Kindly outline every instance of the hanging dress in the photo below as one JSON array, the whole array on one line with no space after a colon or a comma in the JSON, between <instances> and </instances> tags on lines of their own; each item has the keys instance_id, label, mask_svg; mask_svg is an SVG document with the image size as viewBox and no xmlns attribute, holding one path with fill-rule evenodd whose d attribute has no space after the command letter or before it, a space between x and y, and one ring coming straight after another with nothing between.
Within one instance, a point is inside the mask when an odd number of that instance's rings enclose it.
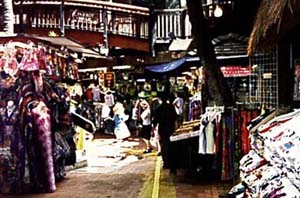
<instances>
[{"instance_id":1,"label":"hanging dress","mask_svg":"<svg viewBox=\"0 0 300 198\"><path fill-rule=\"evenodd\" d=\"M0 167L0 193L12 193L17 191L18 183L18 154L19 134L18 121L19 113L16 107L13 107L11 113L5 108L0 108Z\"/></svg>"}]
</instances>

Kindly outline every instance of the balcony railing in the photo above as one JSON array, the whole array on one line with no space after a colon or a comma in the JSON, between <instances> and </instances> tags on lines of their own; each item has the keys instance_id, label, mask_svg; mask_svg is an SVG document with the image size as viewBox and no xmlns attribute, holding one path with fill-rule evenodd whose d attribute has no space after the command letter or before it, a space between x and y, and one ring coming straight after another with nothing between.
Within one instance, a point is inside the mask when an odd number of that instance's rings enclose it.
<instances>
[{"instance_id":1,"label":"balcony railing","mask_svg":"<svg viewBox=\"0 0 300 198\"><path fill-rule=\"evenodd\" d=\"M171 39L170 34L178 38L186 38L191 37L191 25L189 21L189 17L186 9L165 9L161 10L155 10L156 20L155 26L156 34L155 33L156 38L156 42L163 42L161 43L167 42Z\"/></svg>"},{"instance_id":2,"label":"balcony railing","mask_svg":"<svg viewBox=\"0 0 300 198\"><path fill-rule=\"evenodd\" d=\"M23 0L25 1L15 3L15 24L22 24L34 28L59 28L63 31L68 29L101 32L107 31L107 33L129 36L140 38L149 38L149 9L141 7L123 4L100 1L69 0L59 1L31 1ZM21 18L19 14L23 15Z\"/></svg>"},{"instance_id":3,"label":"balcony railing","mask_svg":"<svg viewBox=\"0 0 300 198\"><path fill-rule=\"evenodd\" d=\"M59 31L63 34L66 30L77 30L88 31L127 36L144 39L150 39L155 38L155 43L167 43L171 39L170 34L178 38L186 38L191 37L191 26L186 9L172 9L154 10L154 18L150 16L152 12L148 8L118 3L113 3L104 1L90 0L89 1L83 0L25 0L15 0L14 3L15 25L24 28L47 28ZM155 20L155 23L150 22L151 18ZM155 24L153 29L150 24Z\"/></svg>"}]
</instances>

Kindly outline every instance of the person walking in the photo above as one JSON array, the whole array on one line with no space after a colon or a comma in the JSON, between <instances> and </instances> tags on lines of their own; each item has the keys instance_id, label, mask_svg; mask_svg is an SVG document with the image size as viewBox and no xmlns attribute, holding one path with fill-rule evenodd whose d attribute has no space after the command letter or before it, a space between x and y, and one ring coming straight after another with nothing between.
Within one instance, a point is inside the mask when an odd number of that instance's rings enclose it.
<instances>
[{"instance_id":1,"label":"person walking","mask_svg":"<svg viewBox=\"0 0 300 198\"><path fill-rule=\"evenodd\" d=\"M155 128L154 132L152 133L151 134L152 137L150 139L150 144L155 147L157 148L157 156L161 156L161 151L160 138L158 132L158 124ZM152 122L154 118L154 112L155 112L157 107L162 103L161 99L159 97L155 97L153 98L152 99L150 105L151 114L151 118Z\"/></svg>"},{"instance_id":2,"label":"person walking","mask_svg":"<svg viewBox=\"0 0 300 198\"><path fill-rule=\"evenodd\" d=\"M129 130L125 122L128 118L129 116L124 113L124 109L123 104L119 103L115 103L117 104L113 107L114 117L113 116L114 125L114 133L118 142L119 142L127 138L131 135Z\"/></svg>"},{"instance_id":3,"label":"person walking","mask_svg":"<svg viewBox=\"0 0 300 198\"><path fill-rule=\"evenodd\" d=\"M154 116L152 130L152 134L154 134L155 129L158 124L158 133L160 137L161 153L163 161L163 167L166 168L170 168L170 173L172 174L176 174L176 158L175 160L176 153L174 145L170 141L170 137L175 131L176 112L174 107L173 106L168 100L168 99L167 95L162 95L161 99L162 103L157 107L154 113Z\"/></svg>"},{"instance_id":4,"label":"person walking","mask_svg":"<svg viewBox=\"0 0 300 198\"><path fill-rule=\"evenodd\" d=\"M153 148L152 150L150 143L151 133L152 126L151 128L151 115L150 106L146 100L142 100L140 104L143 110L141 114L142 124L141 138L142 138L146 145L146 149L144 152L144 153L148 153L152 152Z\"/></svg>"}]
</instances>

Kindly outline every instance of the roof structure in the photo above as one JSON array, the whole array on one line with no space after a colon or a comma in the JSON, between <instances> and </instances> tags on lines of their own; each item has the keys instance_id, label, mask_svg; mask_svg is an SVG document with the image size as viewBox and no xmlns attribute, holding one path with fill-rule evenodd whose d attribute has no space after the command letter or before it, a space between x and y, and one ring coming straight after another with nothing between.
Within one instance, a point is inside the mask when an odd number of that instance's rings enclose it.
<instances>
[{"instance_id":1,"label":"roof structure","mask_svg":"<svg viewBox=\"0 0 300 198\"><path fill-rule=\"evenodd\" d=\"M262 0L255 19L253 29L250 36L247 50L249 55L253 54L257 50L262 49L266 49L274 47L274 45L294 27L300 23L300 1L296 0Z\"/></svg>"}]
</instances>

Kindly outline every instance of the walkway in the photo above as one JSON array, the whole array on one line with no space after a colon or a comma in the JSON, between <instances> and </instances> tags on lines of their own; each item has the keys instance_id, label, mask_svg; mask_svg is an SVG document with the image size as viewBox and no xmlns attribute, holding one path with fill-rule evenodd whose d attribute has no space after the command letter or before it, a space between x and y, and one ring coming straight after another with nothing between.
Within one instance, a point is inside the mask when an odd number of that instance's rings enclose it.
<instances>
[{"instance_id":1,"label":"walkway","mask_svg":"<svg viewBox=\"0 0 300 198\"><path fill-rule=\"evenodd\" d=\"M88 146L86 154L88 166L73 170L68 171L66 178L61 182L57 184L57 189L56 193L6 196L2 196L6 198L20 197L25 198L176 198L218 198L220 194L226 192L233 186L232 183L226 183L211 181L204 181L200 178L196 178L187 174L184 170L179 170L176 176L169 175L169 171L162 168L161 157L157 157L155 152L148 154L142 154L142 141L137 138L132 138L121 143L116 142L112 136L104 136L106 137L97 138Z\"/></svg>"}]
</instances>

